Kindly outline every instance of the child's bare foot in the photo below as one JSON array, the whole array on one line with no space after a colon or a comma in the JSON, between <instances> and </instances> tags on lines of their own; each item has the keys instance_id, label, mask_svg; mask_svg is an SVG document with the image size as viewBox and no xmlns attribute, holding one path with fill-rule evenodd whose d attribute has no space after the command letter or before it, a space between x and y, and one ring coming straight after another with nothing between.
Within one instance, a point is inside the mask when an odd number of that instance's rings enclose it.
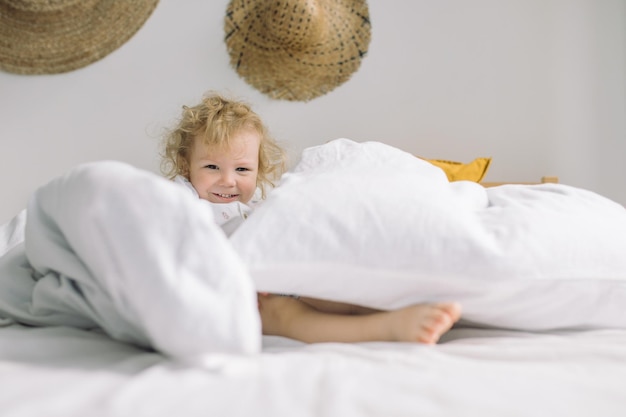
<instances>
[{"instance_id":1,"label":"child's bare foot","mask_svg":"<svg viewBox=\"0 0 626 417\"><path fill-rule=\"evenodd\" d=\"M258 298L263 334L288 337L308 343L325 342L399 341L433 344L459 320L461 309L459 304L451 302L413 305L393 311L379 311L368 309L375 312L367 314L358 314L360 310L348 309L346 314L330 313L318 310L308 303L291 297L260 293ZM328 303L316 303L316 305L326 307ZM333 304L331 311L338 311Z\"/></svg>"},{"instance_id":2,"label":"child's bare foot","mask_svg":"<svg viewBox=\"0 0 626 417\"><path fill-rule=\"evenodd\" d=\"M450 302L441 302L443 303L423 304L419 304L413 305L397 310L386 312L386 318L388 327L391 332L390 339L397 341L416 342L428 344L433 344L459 320L461 313L461 308L458 303Z\"/></svg>"}]
</instances>

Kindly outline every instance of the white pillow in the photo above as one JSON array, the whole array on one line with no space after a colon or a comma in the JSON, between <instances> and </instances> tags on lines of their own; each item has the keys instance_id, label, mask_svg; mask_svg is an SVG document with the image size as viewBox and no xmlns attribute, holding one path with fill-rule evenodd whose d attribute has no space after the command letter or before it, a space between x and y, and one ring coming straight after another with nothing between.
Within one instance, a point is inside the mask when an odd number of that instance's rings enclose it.
<instances>
[{"instance_id":1,"label":"white pillow","mask_svg":"<svg viewBox=\"0 0 626 417\"><path fill-rule=\"evenodd\" d=\"M249 268L258 290L305 295L387 309L422 301L455 300L463 304L465 320L484 325L528 329L610 326L626 327L626 255L626 210L621 206L592 192L558 184L531 186L505 186L487 189L475 183L464 181L449 183L442 170L401 150L376 142L359 143L345 139L339 139L305 151L299 164L285 176L279 185L230 239Z\"/></svg>"}]
</instances>

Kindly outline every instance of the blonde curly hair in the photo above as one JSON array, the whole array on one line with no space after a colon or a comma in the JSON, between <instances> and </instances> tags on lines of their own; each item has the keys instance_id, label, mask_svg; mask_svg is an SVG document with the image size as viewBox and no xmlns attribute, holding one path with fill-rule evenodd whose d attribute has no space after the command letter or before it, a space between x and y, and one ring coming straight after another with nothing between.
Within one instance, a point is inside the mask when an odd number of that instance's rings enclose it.
<instances>
[{"instance_id":1,"label":"blonde curly hair","mask_svg":"<svg viewBox=\"0 0 626 417\"><path fill-rule=\"evenodd\" d=\"M217 93L210 93L205 95L200 103L192 107L183 106L182 115L178 123L164 138L161 156L161 171L167 178L172 179L178 175L184 176L189 180L189 162L190 152L195 140L201 140L209 147L229 148L230 140L235 134L243 129L252 129L260 135L259 161L257 183L257 187L261 190L262 198L266 198L267 186L273 187L285 170L287 157L285 152L271 136L260 118L247 103L233 99L229 99Z\"/></svg>"}]
</instances>

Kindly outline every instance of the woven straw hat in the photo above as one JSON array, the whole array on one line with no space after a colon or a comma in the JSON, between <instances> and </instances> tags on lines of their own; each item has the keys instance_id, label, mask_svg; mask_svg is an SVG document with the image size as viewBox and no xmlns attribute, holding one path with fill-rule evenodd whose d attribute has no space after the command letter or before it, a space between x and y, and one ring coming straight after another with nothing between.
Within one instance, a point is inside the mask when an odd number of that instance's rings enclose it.
<instances>
[{"instance_id":1,"label":"woven straw hat","mask_svg":"<svg viewBox=\"0 0 626 417\"><path fill-rule=\"evenodd\" d=\"M53 74L67 72L87 65L103 58L118 48L127 41L140 29L157 5L158 0L0 0L0 69L17 74Z\"/></svg>"},{"instance_id":2,"label":"woven straw hat","mask_svg":"<svg viewBox=\"0 0 626 417\"><path fill-rule=\"evenodd\" d=\"M227 7L225 21L225 39L232 66L245 81L257 89L273 98L296 101L307 101L327 93L347 81L359 67L363 58L367 52L371 36L369 12L366 0L231 0Z\"/></svg>"}]
</instances>

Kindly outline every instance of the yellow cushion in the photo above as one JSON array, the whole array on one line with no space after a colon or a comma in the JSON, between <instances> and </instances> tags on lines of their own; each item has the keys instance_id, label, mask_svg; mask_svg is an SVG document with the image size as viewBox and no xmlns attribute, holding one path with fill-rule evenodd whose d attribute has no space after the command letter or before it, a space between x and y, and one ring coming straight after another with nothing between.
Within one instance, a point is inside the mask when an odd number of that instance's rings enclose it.
<instances>
[{"instance_id":1,"label":"yellow cushion","mask_svg":"<svg viewBox=\"0 0 626 417\"><path fill-rule=\"evenodd\" d=\"M454 181L465 180L479 182L483 179L489 167L492 158L488 157L479 157L468 163L464 163L460 162L434 159L425 159L430 163L443 169L447 176L449 181Z\"/></svg>"}]
</instances>

